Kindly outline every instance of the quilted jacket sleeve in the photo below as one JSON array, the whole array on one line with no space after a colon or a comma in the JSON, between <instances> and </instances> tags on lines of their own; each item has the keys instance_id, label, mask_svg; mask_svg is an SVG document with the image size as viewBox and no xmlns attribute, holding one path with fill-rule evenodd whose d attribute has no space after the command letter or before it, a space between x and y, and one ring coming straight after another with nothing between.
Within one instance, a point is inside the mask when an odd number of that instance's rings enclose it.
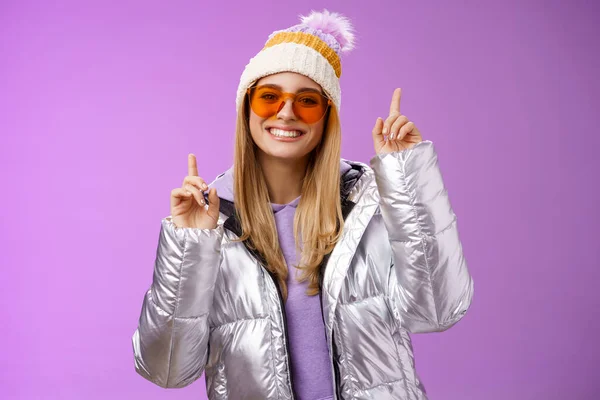
<instances>
[{"instance_id":1,"label":"quilted jacket sleeve","mask_svg":"<svg viewBox=\"0 0 600 400\"><path fill-rule=\"evenodd\" d=\"M375 156L370 160L380 195L380 206L393 254L392 267L396 277L397 286L391 289L398 303L404 326L409 332L418 333L444 331L460 320L470 305L473 294L473 280L469 273L458 234L456 217L452 210L439 167L436 153L432 141L422 141L410 149Z\"/></svg>"},{"instance_id":2,"label":"quilted jacket sleeve","mask_svg":"<svg viewBox=\"0 0 600 400\"><path fill-rule=\"evenodd\" d=\"M132 338L136 371L145 378L162 387L185 387L200 377L207 361L209 332L208 316L212 303L215 283L220 262L220 254L223 226L212 229L177 228L167 216L162 221L152 283L144 298L138 326Z\"/></svg>"}]
</instances>

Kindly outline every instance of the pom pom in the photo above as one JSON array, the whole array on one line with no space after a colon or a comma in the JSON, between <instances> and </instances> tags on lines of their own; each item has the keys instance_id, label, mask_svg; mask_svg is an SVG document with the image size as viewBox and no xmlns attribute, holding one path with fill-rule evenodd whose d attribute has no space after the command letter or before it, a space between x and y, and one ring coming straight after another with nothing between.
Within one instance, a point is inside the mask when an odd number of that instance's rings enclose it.
<instances>
[{"instance_id":1,"label":"pom pom","mask_svg":"<svg viewBox=\"0 0 600 400\"><path fill-rule=\"evenodd\" d=\"M327 9L322 12L311 11L310 15L306 16L300 16L302 24L321 31L334 37L339 44L342 52L346 52L352 50L354 47L355 38L353 26L347 18L336 12L329 12Z\"/></svg>"}]
</instances>

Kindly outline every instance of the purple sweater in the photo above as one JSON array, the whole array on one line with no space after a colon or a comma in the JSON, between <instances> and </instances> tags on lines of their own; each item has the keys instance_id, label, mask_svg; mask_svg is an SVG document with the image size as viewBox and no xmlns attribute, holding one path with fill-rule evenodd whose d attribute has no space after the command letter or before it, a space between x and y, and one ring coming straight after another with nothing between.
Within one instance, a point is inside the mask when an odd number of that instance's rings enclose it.
<instances>
[{"instance_id":1,"label":"purple sweater","mask_svg":"<svg viewBox=\"0 0 600 400\"><path fill-rule=\"evenodd\" d=\"M288 298L285 306L287 321L291 362L295 389L299 400L332 400L332 376L324 327L319 300L319 296L306 296L308 282L300 283L295 279L296 273L300 273L297 268L293 267L289 272L287 281L288 289ZM295 213L300 197L287 204L271 204L274 215L281 248L287 265L291 266L296 265L300 258L300 254L296 254L293 232L293 222ZM216 187L219 197L233 201L233 192L232 167L223 175L208 186ZM341 161L340 170L342 175L351 168L349 164Z\"/></svg>"}]
</instances>

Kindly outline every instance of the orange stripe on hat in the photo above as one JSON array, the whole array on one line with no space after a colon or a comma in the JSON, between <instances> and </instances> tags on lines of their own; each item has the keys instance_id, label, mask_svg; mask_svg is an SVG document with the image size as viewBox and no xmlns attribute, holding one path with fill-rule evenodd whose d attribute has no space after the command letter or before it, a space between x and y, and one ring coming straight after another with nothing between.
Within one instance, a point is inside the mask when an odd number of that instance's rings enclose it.
<instances>
[{"instance_id":1,"label":"orange stripe on hat","mask_svg":"<svg viewBox=\"0 0 600 400\"><path fill-rule=\"evenodd\" d=\"M319 52L330 64L333 68L337 77L340 78L341 74L341 62L338 54L321 39L314 35L303 32L280 32L275 35L267 42L263 48L264 49L283 43L293 43L305 45Z\"/></svg>"}]
</instances>

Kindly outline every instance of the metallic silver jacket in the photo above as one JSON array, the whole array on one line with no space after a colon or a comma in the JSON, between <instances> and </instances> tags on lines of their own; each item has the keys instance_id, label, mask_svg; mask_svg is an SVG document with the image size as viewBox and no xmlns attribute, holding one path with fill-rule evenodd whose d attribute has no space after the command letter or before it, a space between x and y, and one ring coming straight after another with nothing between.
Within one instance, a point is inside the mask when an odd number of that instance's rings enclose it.
<instances>
[{"instance_id":1,"label":"metallic silver jacket","mask_svg":"<svg viewBox=\"0 0 600 400\"><path fill-rule=\"evenodd\" d=\"M409 333L445 331L461 319L469 307L473 293L473 281L468 271L458 234L456 217L451 208L432 141L423 141L410 149L376 156L370 160L371 166L347 160L353 168L342 176L341 199L345 221L342 238L322 264L321 299L336 399L427 399L424 387L416 373ZM286 333L285 311L279 289L270 273L264 267L264 260L241 243L231 242L242 233L232 203L221 198L219 225L216 229L175 228L169 216L162 220L152 285L145 295L138 327L132 338L137 373L161 387L182 387L196 381L204 370L209 399L294 399L294 392Z\"/></svg>"}]
</instances>

